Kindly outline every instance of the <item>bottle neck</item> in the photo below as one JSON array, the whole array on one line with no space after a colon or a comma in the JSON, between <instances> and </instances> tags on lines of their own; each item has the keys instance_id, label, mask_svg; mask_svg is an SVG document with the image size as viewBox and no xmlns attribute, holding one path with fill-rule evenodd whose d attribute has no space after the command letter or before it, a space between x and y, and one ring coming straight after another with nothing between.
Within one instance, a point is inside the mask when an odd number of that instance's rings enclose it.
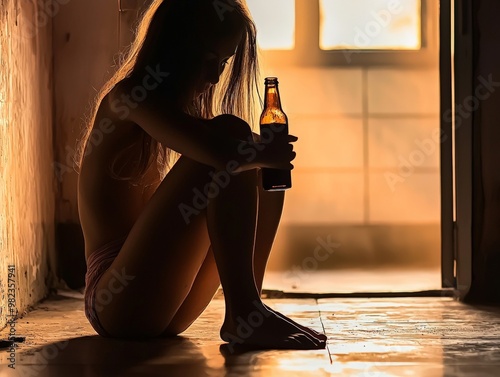
<instances>
[{"instance_id":1,"label":"bottle neck","mask_svg":"<svg viewBox=\"0 0 500 377\"><path fill-rule=\"evenodd\" d=\"M264 107L267 108L276 108L281 110L281 105L279 91L277 85L273 84L266 86L265 94Z\"/></svg>"}]
</instances>

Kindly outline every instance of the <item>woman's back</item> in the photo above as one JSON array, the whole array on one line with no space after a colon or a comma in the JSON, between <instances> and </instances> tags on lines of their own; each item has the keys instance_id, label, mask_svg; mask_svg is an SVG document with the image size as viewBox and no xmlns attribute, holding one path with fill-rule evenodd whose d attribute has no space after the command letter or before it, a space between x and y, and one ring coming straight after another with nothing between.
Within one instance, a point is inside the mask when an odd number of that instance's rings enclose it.
<instances>
[{"instance_id":1,"label":"woman's back","mask_svg":"<svg viewBox=\"0 0 500 377\"><path fill-rule=\"evenodd\" d=\"M133 186L127 181L116 180L111 177L107 166L119 152L140 138L142 130L139 126L132 122L121 120L110 108L107 97L101 101L94 123L93 130L94 137L89 139L79 176L78 187L78 202L80 219L85 239L85 249L87 258L94 250L111 241L127 235L144 207L157 188L159 173L154 163L147 172L147 182L157 182L150 186ZM127 176L133 172L133 163L139 156L141 143L137 143L134 147L127 150L127 157L121 158L117 161L117 167L122 176Z\"/></svg>"}]
</instances>

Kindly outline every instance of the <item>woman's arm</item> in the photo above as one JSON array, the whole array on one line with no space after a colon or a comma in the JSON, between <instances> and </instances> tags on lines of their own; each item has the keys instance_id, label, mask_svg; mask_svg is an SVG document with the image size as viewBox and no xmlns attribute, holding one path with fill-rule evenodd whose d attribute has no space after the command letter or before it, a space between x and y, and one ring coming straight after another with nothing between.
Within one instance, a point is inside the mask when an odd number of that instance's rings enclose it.
<instances>
[{"instance_id":1,"label":"woman's arm","mask_svg":"<svg viewBox=\"0 0 500 377\"><path fill-rule=\"evenodd\" d=\"M167 147L194 160L221 170L225 169L228 161L236 161L241 169L246 162L238 151L240 144L245 142L220 133L215 133L211 127L205 122L189 115L176 108L154 91L149 91L146 100L128 107L127 118L141 127L152 137ZM121 101L122 95L130 95L128 91L122 86L117 85L108 95L109 106Z\"/></svg>"}]
</instances>

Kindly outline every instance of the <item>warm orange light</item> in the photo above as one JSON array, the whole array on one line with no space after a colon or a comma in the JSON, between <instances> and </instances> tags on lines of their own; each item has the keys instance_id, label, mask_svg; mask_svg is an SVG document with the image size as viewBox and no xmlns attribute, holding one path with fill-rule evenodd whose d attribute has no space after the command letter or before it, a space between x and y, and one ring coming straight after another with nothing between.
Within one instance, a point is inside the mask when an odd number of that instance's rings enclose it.
<instances>
[{"instance_id":1,"label":"warm orange light","mask_svg":"<svg viewBox=\"0 0 500 377\"><path fill-rule=\"evenodd\" d=\"M398 1L388 0L320 0L321 15L320 26L320 48L324 50L345 49L362 50L366 49L391 50L417 50L421 48L421 0L402 0Z\"/></svg>"},{"instance_id":2,"label":"warm orange light","mask_svg":"<svg viewBox=\"0 0 500 377\"><path fill-rule=\"evenodd\" d=\"M247 0L248 6L256 24L258 32L258 42L260 47L264 50L290 50L294 49L295 43L295 0Z\"/></svg>"}]
</instances>

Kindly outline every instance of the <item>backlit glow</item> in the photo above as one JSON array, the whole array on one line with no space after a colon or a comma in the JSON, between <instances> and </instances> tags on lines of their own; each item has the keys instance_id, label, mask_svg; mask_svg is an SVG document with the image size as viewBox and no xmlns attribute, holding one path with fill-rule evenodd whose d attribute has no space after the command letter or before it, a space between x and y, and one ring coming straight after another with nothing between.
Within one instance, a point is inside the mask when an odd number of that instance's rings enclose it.
<instances>
[{"instance_id":1,"label":"backlit glow","mask_svg":"<svg viewBox=\"0 0 500 377\"><path fill-rule=\"evenodd\" d=\"M295 43L295 0L247 0L248 7L256 24L258 33L258 42L261 49L266 50L290 50L294 49Z\"/></svg>"},{"instance_id":2,"label":"backlit glow","mask_svg":"<svg viewBox=\"0 0 500 377\"><path fill-rule=\"evenodd\" d=\"M348 0L320 0L320 48L324 50L346 49L363 50L417 50L421 48L421 0Z\"/></svg>"}]
</instances>

